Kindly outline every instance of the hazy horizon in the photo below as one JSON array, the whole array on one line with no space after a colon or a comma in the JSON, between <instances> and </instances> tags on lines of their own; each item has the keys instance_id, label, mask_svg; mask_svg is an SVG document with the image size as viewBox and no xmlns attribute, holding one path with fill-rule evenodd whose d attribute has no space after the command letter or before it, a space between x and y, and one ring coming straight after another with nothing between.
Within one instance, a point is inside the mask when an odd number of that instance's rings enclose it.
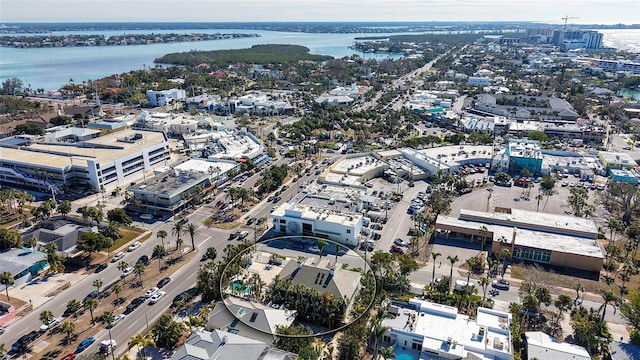
<instances>
[{"instance_id":1,"label":"hazy horizon","mask_svg":"<svg viewBox=\"0 0 640 360\"><path fill-rule=\"evenodd\" d=\"M231 7L201 0L4 0L0 5L0 23L45 22L49 23L126 22L345 22L537 22L562 25L564 16L570 16L568 22L572 24L598 24L603 25L626 24L640 23L640 0L612 0L604 2L600 0L562 1L540 0L533 4L524 1L508 0L365 0L358 1L339 0L236 0Z\"/></svg>"}]
</instances>

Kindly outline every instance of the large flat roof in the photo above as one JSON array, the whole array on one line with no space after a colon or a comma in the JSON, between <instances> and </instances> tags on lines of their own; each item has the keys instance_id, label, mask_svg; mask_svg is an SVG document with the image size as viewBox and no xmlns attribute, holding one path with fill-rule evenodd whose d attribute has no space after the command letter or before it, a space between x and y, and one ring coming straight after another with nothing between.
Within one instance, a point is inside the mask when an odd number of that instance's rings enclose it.
<instances>
[{"instance_id":1,"label":"large flat roof","mask_svg":"<svg viewBox=\"0 0 640 360\"><path fill-rule=\"evenodd\" d=\"M175 169L179 171L192 171L205 173L209 174L211 169L220 168L220 175L238 166L238 164L230 162L222 161L210 161L198 159L190 159L180 164L175 166Z\"/></svg>"},{"instance_id":2,"label":"large flat roof","mask_svg":"<svg viewBox=\"0 0 640 360\"><path fill-rule=\"evenodd\" d=\"M289 203L283 203L272 212L271 216L297 218L315 221L320 220L330 223L340 224L344 226L355 226L362 214L353 212L336 210L337 209L328 209L299 204Z\"/></svg>"},{"instance_id":3,"label":"large flat roof","mask_svg":"<svg viewBox=\"0 0 640 360\"><path fill-rule=\"evenodd\" d=\"M481 226L485 226L488 232L492 233L494 242L503 236L510 243L512 242L515 229L515 245L525 247L537 249L543 249L558 252L598 258L604 258L605 256L596 240L576 236L524 229L494 224L487 224L482 222L465 220L447 216L439 215L436 221L436 226L447 226L477 232Z\"/></svg>"},{"instance_id":4,"label":"large flat roof","mask_svg":"<svg viewBox=\"0 0 640 360\"><path fill-rule=\"evenodd\" d=\"M538 229L548 229L567 234L583 234L596 240L598 233L598 229L595 223L590 219L573 216L530 211L512 208L509 213L501 212L487 212L465 209L460 209L460 219L471 220L475 220L492 224L499 224L511 227Z\"/></svg>"},{"instance_id":5,"label":"large flat roof","mask_svg":"<svg viewBox=\"0 0 640 360\"><path fill-rule=\"evenodd\" d=\"M33 144L27 147L38 151L37 152L11 148L0 148L0 157L3 159L47 167L63 168L72 165L87 166L87 159L94 159L103 164L115 161L126 156L140 152L148 147L166 142L164 134L160 132L126 129L114 133L82 142L89 145L94 144L98 147L78 147L80 143L68 145L40 144ZM118 141L118 139L130 138L136 134L142 134L142 139L129 142Z\"/></svg>"},{"instance_id":6,"label":"large flat roof","mask_svg":"<svg viewBox=\"0 0 640 360\"><path fill-rule=\"evenodd\" d=\"M23 249L12 249L0 253L0 269L10 272L12 275L16 275L36 263L42 261L46 261L45 255L41 253Z\"/></svg>"},{"instance_id":7,"label":"large flat roof","mask_svg":"<svg viewBox=\"0 0 640 360\"><path fill-rule=\"evenodd\" d=\"M510 323L509 314L489 309L478 308L478 317L474 322L466 315L458 314L456 308L448 306L424 301L412 298L409 303L416 309L414 310L409 307L402 307L395 318L387 318L383 319L383 325L400 331L413 333L423 337L423 348L454 355L460 358L466 357L466 353L483 354L489 351L500 352L504 354L510 354L510 341L507 335L509 330ZM412 315L416 319L414 327L410 326ZM481 327L484 331L484 335L481 335Z\"/></svg>"}]
</instances>

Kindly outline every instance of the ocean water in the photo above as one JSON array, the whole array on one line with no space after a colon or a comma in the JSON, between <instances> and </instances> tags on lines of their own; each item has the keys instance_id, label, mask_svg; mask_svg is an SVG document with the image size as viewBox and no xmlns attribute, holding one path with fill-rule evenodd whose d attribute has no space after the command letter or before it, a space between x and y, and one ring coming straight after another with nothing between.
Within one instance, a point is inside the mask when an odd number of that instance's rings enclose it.
<instances>
[{"instance_id":1,"label":"ocean water","mask_svg":"<svg viewBox=\"0 0 640 360\"><path fill-rule=\"evenodd\" d=\"M168 53L195 50L213 50L246 48L256 44L293 44L306 46L315 54L329 55L339 58L357 53L348 47L354 43L354 38L361 36L383 36L392 34L320 34L228 29L212 29L208 30L157 30L153 33L256 33L262 37L195 42L126 46L93 47L43 48L23 49L0 47L0 82L15 77L21 79L25 85L33 89L43 88L48 91L58 89L72 79L77 83L100 78L111 75L154 66L153 60ZM599 30L605 34L603 41L605 45L640 52L640 30ZM59 32L55 34L100 34L107 36L118 34L142 34L152 32L147 30L128 30L126 31ZM398 55L376 54L360 54L366 58L398 58Z\"/></svg>"}]
</instances>

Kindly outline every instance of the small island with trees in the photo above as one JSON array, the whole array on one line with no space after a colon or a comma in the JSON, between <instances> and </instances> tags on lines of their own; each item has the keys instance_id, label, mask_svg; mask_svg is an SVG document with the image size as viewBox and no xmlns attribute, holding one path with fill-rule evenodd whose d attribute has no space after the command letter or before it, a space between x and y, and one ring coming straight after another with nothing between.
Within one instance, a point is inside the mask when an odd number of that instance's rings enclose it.
<instances>
[{"instance_id":1,"label":"small island with trees","mask_svg":"<svg viewBox=\"0 0 640 360\"><path fill-rule=\"evenodd\" d=\"M250 48L246 49L203 51L193 51L167 54L153 61L158 64L165 64L195 66L201 64L207 64L213 67L222 67L239 62L253 63L256 64L279 63L283 64L301 61L324 61L333 59L332 56L310 54L310 49L304 46L283 44L268 44L264 45L255 45Z\"/></svg>"},{"instance_id":2,"label":"small island with trees","mask_svg":"<svg viewBox=\"0 0 640 360\"><path fill-rule=\"evenodd\" d=\"M187 42L206 41L258 37L260 36L256 34L238 33L197 33L187 34L169 33L161 34L152 33L148 34L128 34L107 36L95 34L87 35L76 34L60 35L40 35L0 36L0 46L18 48L70 47L101 46L149 45L154 44Z\"/></svg>"}]
</instances>

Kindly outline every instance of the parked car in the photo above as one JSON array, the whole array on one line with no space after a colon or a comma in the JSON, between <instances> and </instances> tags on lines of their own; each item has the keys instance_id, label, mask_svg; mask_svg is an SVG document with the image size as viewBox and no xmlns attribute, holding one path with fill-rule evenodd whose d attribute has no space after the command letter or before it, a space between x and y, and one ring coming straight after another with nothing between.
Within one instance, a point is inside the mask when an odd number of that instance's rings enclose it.
<instances>
[{"instance_id":1,"label":"parked car","mask_svg":"<svg viewBox=\"0 0 640 360\"><path fill-rule=\"evenodd\" d=\"M406 241L400 238L396 238L394 241L394 244L398 246L404 247L408 247L410 244Z\"/></svg>"},{"instance_id":2,"label":"parked car","mask_svg":"<svg viewBox=\"0 0 640 360\"><path fill-rule=\"evenodd\" d=\"M137 260L136 264L148 264L149 260L149 257L147 255L143 255Z\"/></svg>"},{"instance_id":3,"label":"parked car","mask_svg":"<svg viewBox=\"0 0 640 360\"><path fill-rule=\"evenodd\" d=\"M135 298L126 306L125 313L127 314L132 312L133 311L145 301L147 299L143 296L138 296L140 297Z\"/></svg>"},{"instance_id":4,"label":"parked car","mask_svg":"<svg viewBox=\"0 0 640 360\"><path fill-rule=\"evenodd\" d=\"M238 239L241 240L245 238L249 235L249 232L247 231L241 231L239 235L238 234Z\"/></svg>"},{"instance_id":5,"label":"parked car","mask_svg":"<svg viewBox=\"0 0 640 360\"><path fill-rule=\"evenodd\" d=\"M41 325L40 327L40 331L43 332L44 332L54 327L59 324L60 320L58 318L54 317L46 324Z\"/></svg>"},{"instance_id":6,"label":"parked car","mask_svg":"<svg viewBox=\"0 0 640 360\"><path fill-rule=\"evenodd\" d=\"M115 326L125 318L127 316L124 314L121 314L114 316L114 319L110 326L110 328L113 328Z\"/></svg>"},{"instance_id":7,"label":"parked car","mask_svg":"<svg viewBox=\"0 0 640 360\"><path fill-rule=\"evenodd\" d=\"M98 273L104 270L108 267L108 264L104 263L103 264L99 264L96 268L94 272L97 273Z\"/></svg>"},{"instance_id":8,"label":"parked car","mask_svg":"<svg viewBox=\"0 0 640 360\"><path fill-rule=\"evenodd\" d=\"M158 292L160 290L156 287L151 287L153 288L148 289L145 294L145 298L149 298Z\"/></svg>"},{"instance_id":9,"label":"parked car","mask_svg":"<svg viewBox=\"0 0 640 360\"><path fill-rule=\"evenodd\" d=\"M159 288L162 288L171 281L171 278L167 277L165 277L158 282L156 286Z\"/></svg>"},{"instance_id":10,"label":"parked car","mask_svg":"<svg viewBox=\"0 0 640 360\"><path fill-rule=\"evenodd\" d=\"M125 255L123 252L117 252L119 253L115 254L111 261L113 262L117 262L123 259Z\"/></svg>"},{"instance_id":11,"label":"parked car","mask_svg":"<svg viewBox=\"0 0 640 360\"><path fill-rule=\"evenodd\" d=\"M502 290L508 291L510 287L509 282L504 280L496 280L492 282L492 287L497 289Z\"/></svg>"},{"instance_id":12,"label":"parked car","mask_svg":"<svg viewBox=\"0 0 640 360\"><path fill-rule=\"evenodd\" d=\"M128 247L128 251L133 251L137 249L141 246L141 243L137 241L133 243Z\"/></svg>"},{"instance_id":13,"label":"parked car","mask_svg":"<svg viewBox=\"0 0 640 360\"><path fill-rule=\"evenodd\" d=\"M83 300L83 302L85 302L90 299L98 298L100 294L100 292L96 290L95 290L87 294Z\"/></svg>"},{"instance_id":14,"label":"parked car","mask_svg":"<svg viewBox=\"0 0 640 360\"><path fill-rule=\"evenodd\" d=\"M76 356L75 353L71 353L67 354L60 359L62 360L71 360L75 359Z\"/></svg>"},{"instance_id":15,"label":"parked car","mask_svg":"<svg viewBox=\"0 0 640 360\"><path fill-rule=\"evenodd\" d=\"M401 254L404 254L404 249L401 247L395 244L394 243L391 247L390 251L393 252Z\"/></svg>"},{"instance_id":16,"label":"parked car","mask_svg":"<svg viewBox=\"0 0 640 360\"><path fill-rule=\"evenodd\" d=\"M134 269L132 268L134 267L127 267L126 269L122 271L121 276L121 278L124 278L132 273Z\"/></svg>"},{"instance_id":17,"label":"parked car","mask_svg":"<svg viewBox=\"0 0 640 360\"><path fill-rule=\"evenodd\" d=\"M85 350L95 342L95 338L92 336L84 339L78 344L76 352L77 353L81 352Z\"/></svg>"},{"instance_id":18,"label":"parked car","mask_svg":"<svg viewBox=\"0 0 640 360\"><path fill-rule=\"evenodd\" d=\"M165 291L159 291L154 294L154 295L150 297L149 302L150 305L154 304L160 300L166 293Z\"/></svg>"}]
</instances>

